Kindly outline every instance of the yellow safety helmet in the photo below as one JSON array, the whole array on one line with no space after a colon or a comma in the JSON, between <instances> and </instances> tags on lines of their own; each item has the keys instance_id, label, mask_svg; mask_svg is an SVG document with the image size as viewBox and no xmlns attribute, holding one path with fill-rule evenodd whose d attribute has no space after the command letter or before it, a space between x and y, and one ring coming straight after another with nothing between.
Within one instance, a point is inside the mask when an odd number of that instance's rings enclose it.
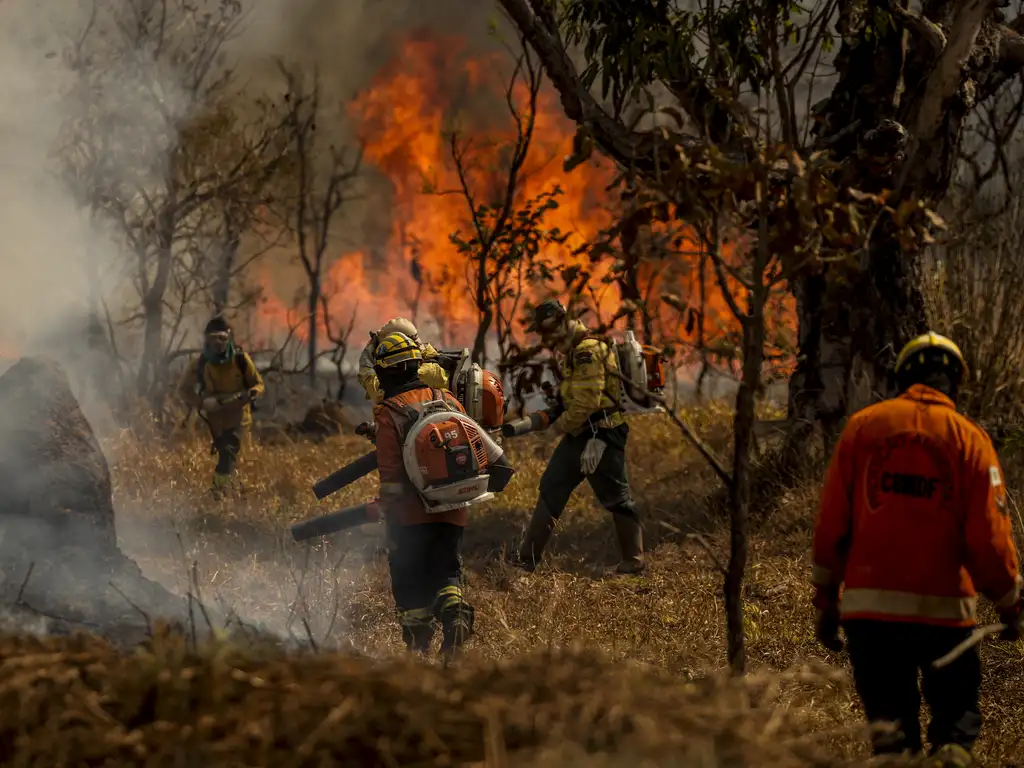
<instances>
[{"instance_id":1,"label":"yellow safety helmet","mask_svg":"<svg viewBox=\"0 0 1024 768\"><path fill-rule=\"evenodd\" d=\"M423 354L417 343L409 338L406 334L395 332L387 335L380 339L374 351L374 365L383 368L389 368L413 360L423 360Z\"/></svg>"},{"instance_id":2,"label":"yellow safety helmet","mask_svg":"<svg viewBox=\"0 0 1024 768\"><path fill-rule=\"evenodd\" d=\"M951 339L930 331L913 339L905 345L899 354L895 366L895 374L902 379L911 377L919 371L941 369L947 370L958 384L962 381L967 369L966 362L960 349Z\"/></svg>"}]
</instances>

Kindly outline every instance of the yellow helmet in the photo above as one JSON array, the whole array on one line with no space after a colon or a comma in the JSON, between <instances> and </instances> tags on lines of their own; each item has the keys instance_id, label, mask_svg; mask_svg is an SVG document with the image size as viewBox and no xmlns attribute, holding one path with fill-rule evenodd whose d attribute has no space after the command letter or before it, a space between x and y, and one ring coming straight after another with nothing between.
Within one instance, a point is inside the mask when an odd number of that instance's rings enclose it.
<instances>
[{"instance_id":1,"label":"yellow helmet","mask_svg":"<svg viewBox=\"0 0 1024 768\"><path fill-rule=\"evenodd\" d=\"M937 368L949 371L957 383L962 380L967 368L965 359L960 349L951 339L930 331L913 339L905 345L899 354L895 366L896 375L902 378L912 376L917 372L926 368L932 370Z\"/></svg>"},{"instance_id":2,"label":"yellow helmet","mask_svg":"<svg viewBox=\"0 0 1024 768\"><path fill-rule=\"evenodd\" d=\"M423 360L423 354L416 342L409 338L406 334L395 332L387 335L380 339L374 351L374 365L383 368L389 368L413 360Z\"/></svg>"}]
</instances>

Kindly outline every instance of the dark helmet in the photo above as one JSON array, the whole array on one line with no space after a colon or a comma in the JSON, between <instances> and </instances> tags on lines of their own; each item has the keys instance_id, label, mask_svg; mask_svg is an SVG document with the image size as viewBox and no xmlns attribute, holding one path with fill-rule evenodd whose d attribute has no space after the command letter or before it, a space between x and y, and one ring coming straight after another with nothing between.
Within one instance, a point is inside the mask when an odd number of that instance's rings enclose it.
<instances>
[{"instance_id":1,"label":"dark helmet","mask_svg":"<svg viewBox=\"0 0 1024 768\"><path fill-rule=\"evenodd\" d=\"M231 326L222 315L217 315L208 322L204 330L204 335L221 334L231 334Z\"/></svg>"},{"instance_id":2,"label":"dark helmet","mask_svg":"<svg viewBox=\"0 0 1024 768\"><path fill-rule=\"evenodd\" d=\"M527 331L540 333L542 335L552 332L564 321L567 315L567 309L556 299L547 299L534 308L532 315L527 327Z\"/></svg>"}]
</instances>

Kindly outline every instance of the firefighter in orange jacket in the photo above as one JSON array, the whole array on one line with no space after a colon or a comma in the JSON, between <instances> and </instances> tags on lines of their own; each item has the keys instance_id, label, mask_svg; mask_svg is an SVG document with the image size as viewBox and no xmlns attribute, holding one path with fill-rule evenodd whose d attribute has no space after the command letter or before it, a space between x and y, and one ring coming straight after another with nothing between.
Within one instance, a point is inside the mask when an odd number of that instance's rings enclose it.
<instances>
[{"instance_id":1,"label":"firefighter in orange jacket","mask_svg":"<svg viewBox=\"0 0 1024 768\"><path fill-rule=\"evenodd\" d=\"M383 514L389 538L389 566L393 595L408 650L423 652L429 651L438 622L442 629L442 654L451 655L462 646L472 633L475 609L465 601L462 591L462 540L467 518L466 508L428 514L423 502L408 477L403 458L403 418L395 413L410 405L445 398L453 408L465 414L462 405L449 392L430 388L418 377L424 356L419 346L404 334L395 332L381 339L374 352L374 369L384 398L374 409L380 493L378 506Z\"/></svg>"},{"instance_id":2,"label":"firefighter in orange jacket","mask_svg":"<svg viewBox=\"0 0 1024 768\"><path fill-rule=\"evenodd\" d=\"M979 696L982 674L978 649L969 651L947 666L935 670L931 665L969 636L975 624L978 592L991 600L1008 628L1003 639L1018 640L1022 632L1021 580L1000 464L990 439L982 429L956 411L955 404L966 366L960 350L952 341L932 332L911 340L898 356L895 371L900 396L866 408L852 416L838 441L826 477L814 537L813 554L819 641L833 652L844 649L838 628L844 630L856 684L868 721L894 723L898 732L875 736L875 755L923 750L919 721L921 692L932 710L927 739L941 765L966 766L981 725Z\"/></svg>"}]
</instances>

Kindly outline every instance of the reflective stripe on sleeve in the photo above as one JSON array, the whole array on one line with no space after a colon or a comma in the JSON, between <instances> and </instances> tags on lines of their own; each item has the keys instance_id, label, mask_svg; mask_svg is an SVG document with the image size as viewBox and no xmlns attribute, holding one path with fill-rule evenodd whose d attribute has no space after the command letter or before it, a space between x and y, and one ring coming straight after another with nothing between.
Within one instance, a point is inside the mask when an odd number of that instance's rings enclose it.
<instances>
[{"instance_id":1,"label":"reflective stripe on sleeve","mask_svg":"<svg viewBox=\"0 0 1024 768\"><path fill-rule=\"evenodd\" d=\"M927 595L876 589L847 589L842 595L840 607L842 615L861 613L889 615L897 617L958 621L975 620L977 611L977 597L958 597Z\"/></svg>"}]
</instances>

